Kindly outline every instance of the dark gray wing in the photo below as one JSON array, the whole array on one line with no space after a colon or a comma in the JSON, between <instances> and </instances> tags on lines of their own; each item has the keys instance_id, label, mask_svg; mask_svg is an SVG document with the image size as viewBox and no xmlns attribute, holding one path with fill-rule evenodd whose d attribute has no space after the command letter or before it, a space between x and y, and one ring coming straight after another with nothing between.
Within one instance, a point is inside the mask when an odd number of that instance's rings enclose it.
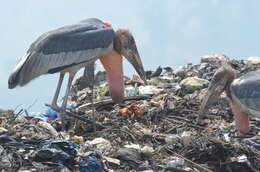
<instances>
[{"instance_id":1,"label":"dark gray wing","mask_svg":"<svg viewBox=\"0 0 260 172\"><path fill-rule=\"evenodd\" d=\"M34 78L43 74L59 72L60 71L67 67L90 61L92 61L96 58L108 54L112 50L113 46L113 41L115 36L115 32L112 28L103 26L101 21L97 19L87 19L75 25L67 26L46 33L39 37L30 47L26 54L21 60L16 67L14 71L9 78L9 88L13 88L17 85L24 85Z\"/></svg>"},{"instance_id":2,"label":"dark gray wing","mask_svg":"<svg viewBox=\"0 0 260 172\"><path fill-rule=\"evenodd\" d=\"M248 108L252 110L259 111L260 111L260 72L258 71L254 71L247 73L239 78L235 79L231 85L231 89L232 97L233 97L242 104L244 108Z\"/></svg>"},{"instance_id":3,"label":"dark gray wing","mask_svg":"<svg viewBox=\"0 0 260 172\"><path fill-rule=\"evenodd\" d=\"M101 27L102 24L98 21L88 19L83 21L76 25L69 26L63 27L53 31L48 32L39 37L31 46L28 52L34 51L41 52L46 55L50 54L68 52L84 50L89 49L101 48L106 47L110 44L114 37L114 32L112 28Z\"/></svg>"}]
</instances>

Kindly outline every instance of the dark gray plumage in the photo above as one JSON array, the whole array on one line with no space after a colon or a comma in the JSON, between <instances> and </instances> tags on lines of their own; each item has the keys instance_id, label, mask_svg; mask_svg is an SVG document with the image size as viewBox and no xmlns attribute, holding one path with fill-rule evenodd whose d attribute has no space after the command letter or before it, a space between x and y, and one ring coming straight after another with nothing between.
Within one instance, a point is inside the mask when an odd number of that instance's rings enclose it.
<instances>
[{"instance_id":1,"label":"dark gray plumage","mask_svg":"<svg viewBox=\"0 0 260 172\"><path fill-rule=\"evenodd\" d=\"M41 36L31 45L29 49L25 55L18 64L13 72L9 78L8 85L9 83L9 88L13 88L18 85L22 86L26 84L35 78L43 74L59 72L70 67L74 67L78 65L80 69L84 64L95 60L96 57L99 57L104 55L111 51L113 46L113 40L115 36L114 30L110 27L100 27L103 22L97 19L89 19L75 25L67 26L46 33Z\"/></svg>"},{"instance_id":2,"label":"dark gray plumage","mask_svg":"<svg viewBox=\"0 0 260 172\"><path fill-rule=\"evenodd\" d=\"M260 118L260 71L255 71L249 72L237 78L237 72L228 64L224 63L223 66L216 71L212 79L209 87L205 95L201 104L201 108L199 114L198 122L201 122L202 118L205 116L205 112L209 109L210 105L214 104L222 93L225 92L227 96L227 99L231 107L236 125L236 127L242 135L250 131L250 127L249 116L254 116Z\"/></svg>"},{"instance_id":3,"label":"dark gray plumage","mask_svg":"<svg viewBox=\"0 0 260 172\"><path fill-rule=\"evenodd\" d=\"M259 111L258 114L260 114L260 72L258 71L254 71L247 73L240 77L234 80L231 85L231 94L233 99L242 106L242 110L243 110L246 112L251 109L251 111Z\"/></svg>"},{"instance_id":4,"label":"dark gray plumage","mask_svg":"<svg viewBox=\"0 0 260 172\"><path fill-rule=\"evenodd\" d=\"M125 57L133 66L142 79L145 81L145 73L135 42L133 35L126 29L119 29L115 32L109 23L101 21L102 20L92 18L84 20L75 25L66 26L46 33L41 36L32 44L27 52L15 68L8 80L9 88L13 88L18 85L23 86L30 82L33 79L41 75L51 73L60 73L58 84L53 98L51 107L62 112L61 114L65 114L68 97L74 76L79 69L85 67L84 75L89 75L93 81L94 73L94 62L99 59L106 71L108 79L108 83L112 98L115 102L120 103L123 101L124 95L122 57ZM57 105L57 101L65 73L68 73L69 75L66 91L60 111ZM65 118L61 117L62 121Z\"/></svg>"}]
</instances>

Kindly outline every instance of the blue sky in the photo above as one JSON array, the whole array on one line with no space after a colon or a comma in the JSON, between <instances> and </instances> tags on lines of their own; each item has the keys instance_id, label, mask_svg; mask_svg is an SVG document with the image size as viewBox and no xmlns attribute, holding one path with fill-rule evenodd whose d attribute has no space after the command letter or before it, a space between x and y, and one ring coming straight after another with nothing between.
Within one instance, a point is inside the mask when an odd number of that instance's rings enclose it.
<instances>
[{"instance_id":1,"label":"blue sky","mask_svg":"<svg viewBox=\"0 0 260 172\"><path fill-rule=\"evenodd\" d=\"M62 26L73 24L81 20L92 17L99 18L110 22L115 29L121 27L130 29L135 36L138 47L145 69L155 69L158 65L176 68L189 62L198 63L201 56L209 54L224 53L232 58L241 59L251 56L260 56L260 22L259 18L260 14L260 1L254 0L247 1L241 0L172 0L134 0L124 1L120 0L100 1L79 0L75 1L49 0L42 1L28 0L1 1L0 12L1 20L0 35L1 33L0 42L1 57L0 66L0 90L1 94L0 103L0 109L14 109L17 105L21 105L20 108L26 108L35 101L37 101L30 110L37 111L41 111L44 107L44 103L50 103L55 90L58 78L58 74L52 75L46 75L34 80L24 87L8 90L7 81L9 75L19 60L24 54L34 40L43 33ZM133 68L125 61L125 74L128 75L135 73ZM103 69L99 65L98 69Z\"/></svg>"}]
</instances>

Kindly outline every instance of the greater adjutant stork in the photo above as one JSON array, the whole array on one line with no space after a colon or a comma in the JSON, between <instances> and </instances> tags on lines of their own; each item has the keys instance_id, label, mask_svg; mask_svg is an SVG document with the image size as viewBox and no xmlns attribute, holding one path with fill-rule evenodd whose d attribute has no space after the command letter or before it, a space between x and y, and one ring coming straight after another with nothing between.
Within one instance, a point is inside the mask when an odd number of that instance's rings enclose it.
<instances>
[{"instance_id":1,"label":"greater adjutant stork","mask_svg":"<svg viewBox=\"0 0 260 172\"><path fill-rule=\"evenodd\" d=\"M10 90L18 85L23 86L25 85L35 78L45 74L60 73L59 81L52 103L52 107L59 109L57 105L57 101L64 76L66 72L69 73L69 78L66 91L63 102L61 106L61 112L65 112L69 93L74 76L78 70L99 59L104 67L106 71L109 84L109 88L112 99L117 103L122 102L124 97L123 69L122 64L122 56L124 56L133 66L142 79L145 80L145 73L135 42L134 38L128 30L124 29L120 29L115 32L109 23L100 20L95 18L91 18L82 21L74 25L66 26L46 33L40 36L30 47L24 56L19 62L10 76L8 82Z\"/></svg>"},{"instance_id":2,"label":"greater adjutant stork","mask_svg":"<svg viewBox=\"0 0 260 172\"><path fill-rule=\"evenodd\" d=\"M237 72L227 64L225 64L216 71L211 81L210 85L206 94L202 102L202 103L199 115L199 123L205 115L205 113L209 106L215 102L221 94L222 92L226 93L228 100L233 112L236 125L236 127L239 131L241 135L248 133L250 131L250 127L249 118L251 115L260 118L260 71L252 71L245 74L237 78Z\"/></svg>"}]
</instances>

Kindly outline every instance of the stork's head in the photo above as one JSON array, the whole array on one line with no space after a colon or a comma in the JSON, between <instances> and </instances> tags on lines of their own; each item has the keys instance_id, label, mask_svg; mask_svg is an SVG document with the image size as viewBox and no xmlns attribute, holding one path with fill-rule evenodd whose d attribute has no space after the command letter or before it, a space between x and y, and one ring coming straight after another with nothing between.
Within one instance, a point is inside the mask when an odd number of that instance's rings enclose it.
<instances>
[{"instance_id":1,"label":"stork's head","mask_svg":"<svg viewBox=\"0 0 260 172\"><path fill-rule=\"evenodd\" d=\"M230 83L234 80L235 76L235 72L231 67L226 64L224 65L216 71L212 79L206 94L202 102L200 111L199 115L199 119L203 116L206 111L207 109L208 111L209 106L216 102L222 92L226 91L228 96L230 95L229 92Z\"/></svg>"},{"instance_id":2,"label":"stork's head","mask_svg":"<svg viewBox=\"0 0 260 172\"><path fill-rule=\"evenodd\" d=\"M124 95L123 69L122 64L122 56L123 56L132 64L139 75L143 80L146 84L146 79L144 70L143 65L141 60L136 46L135 41L131 33L127 30L123 29L119 29L116 33L116 35L114 41L114 50L109 54L105 56L100 58L100 60L102 63L106 71L109 87L110 93L112 98L116 103L120 103L123 101Z\"/></svg>"},{"instance_id":3,"label":"stork's head","mask_svg":"<svg viewBox=\"0 0 260 172\"><path fill-rule=\"evenodd\" d=\"M117 52L123 56L132 64L136 71L145 83L146 83L146 77L142 62L139 55L135 41L133 35L126 29L118 29L116 32L116 37L114 41L114 47Z\"/></svg>"}]
</instances>

